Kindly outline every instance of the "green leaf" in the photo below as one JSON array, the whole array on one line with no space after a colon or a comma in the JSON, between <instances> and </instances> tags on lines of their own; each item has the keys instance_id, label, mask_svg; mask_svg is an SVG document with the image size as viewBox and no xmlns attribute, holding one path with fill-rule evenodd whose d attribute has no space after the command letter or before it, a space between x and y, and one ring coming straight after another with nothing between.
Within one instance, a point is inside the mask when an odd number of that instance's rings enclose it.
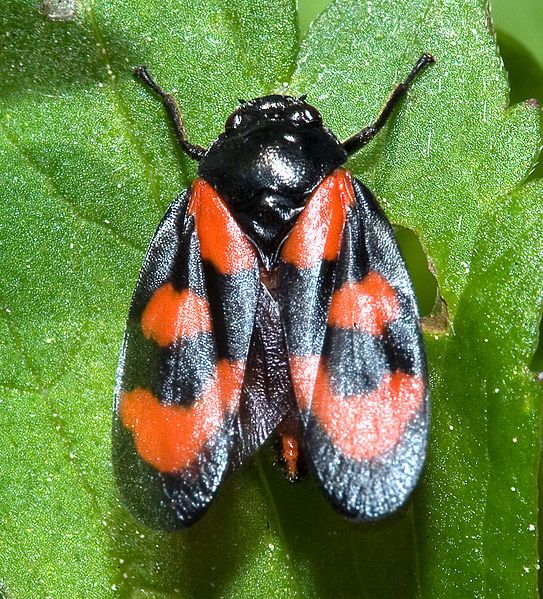
<instances>
[{"instance_id":1,"label":"green leaf","mask_svg":"<svg viewBox=\"0 0 543 599\"><path fill-rule=\"evenodd\" d=\"M288 0L210 2L78 1L74 20L48 20L30 0L6 0L0 14L0 166L2 277L0 281L0 457L0 501L1 593L11 597L182 597L475 596L537 596L537 484L541 390L527 367L536 346L543 287L541 182L524 183L540 144L539 110L523 104L507 109L508 87L481 0L437 0L423 4L412 0L336 1L311 28L298 57L295 6ZM357 526L342 520L328 507L312 479L293 486L284 481L266 452L228 479L205 519L183 534L158 533L139 526L120 504L111 473L109 438L111 400L117 356L129 300L145 247L167 204L194 174L194 166L179 153L159 103L130 77L132 65L145 63L165 88L175 90L192 142L208 145L240 97L250 98L282 89L286 81L296 93L305 93L342 139L372 121L396 81L404 77L422 51L434 52L438 62L420 78L381 136L349 165L375 192L393 221L417 232L430 259L448 311L448 328L438 316L426 323L434 408L430 457L422 484L405 512L373 527Z\"/></svg>"},{"instance_id":2,"label":"green leaf","mask_svg":"<svg viewBox=\"0 0 543 599\"><path fill-rule=\"evenodd\" d=\"M322 12L323 12L330 3L330 0L298 0L298 16L300 32L305 35L313 20Z\"/></svg>"},{"instance_id":3,"label":"green leaf","mask_svg":"<svg viewBox=\"0 0 543 599\"><path fill-rule=\"evenodd\" d=\"M536 182L514 191L481 213L483 217L456 315L447 334L429 341L428 346L432 364L434 420L431 450L425 479L416 502L417 512L427 514L418 531L419 546L424 566L421 570L422 587L428 596L448 595L494 597L500 595L526 597L537 596L537 475L540 447L541 408L541 387L527 367L535 348L543 295L541 282L543 275L541 230L543 184Z\"/></svg>"},{"instance_id":4,"label":"green leaf","mask_svg":"<svg viewBox=\"0 0 543 599\"><path fill-rule=\"evenodd\" d=\"M534 98L541 104L543 100L543 42L540 33L543 26L543 7L538 0L521 0L513 4L507 0L492 0L492 13L495 18L496 31L498 44L508 73L511 90L511 101L515 102L526 99ZM540 178L543 174L543 164L541 157L531 177Z\"/></svg>"}]
</instances>

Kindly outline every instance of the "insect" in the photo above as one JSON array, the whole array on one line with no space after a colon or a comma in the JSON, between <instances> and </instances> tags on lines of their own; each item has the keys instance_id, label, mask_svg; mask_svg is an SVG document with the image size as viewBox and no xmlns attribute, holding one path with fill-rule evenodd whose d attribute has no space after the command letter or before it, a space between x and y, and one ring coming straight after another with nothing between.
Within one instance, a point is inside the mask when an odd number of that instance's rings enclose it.
<instances>
[{"instance_id":1,"label":"insect","mask_svg":"<svg viewBox=\"0 0 543 599\"><path fill-rule=\"evenodd\" d=\"M161 97L184 152L198 163L198 178L170 206L151 242L132 298L116 381L113 430L113 458L118 484L131 512L152 527L172 530L192 526L208 508L227 473L241 464L273 434L277 435L288 477L295 478L302 459L335 509L354 521L372 521L390 514L403 505L416 485L425 457L429 413L426 365L413 289L390 226L369 190L341 166L379 132L415 78L434 58L424 53L403 83L396 86L375 122L342 143L323 125L319 112L302 97L272 95L244 102L227 118L224 132L206 149L188 142L175 100L158 86L145 67L137 67L135 75Z\"/></svg>"}]
</instances>

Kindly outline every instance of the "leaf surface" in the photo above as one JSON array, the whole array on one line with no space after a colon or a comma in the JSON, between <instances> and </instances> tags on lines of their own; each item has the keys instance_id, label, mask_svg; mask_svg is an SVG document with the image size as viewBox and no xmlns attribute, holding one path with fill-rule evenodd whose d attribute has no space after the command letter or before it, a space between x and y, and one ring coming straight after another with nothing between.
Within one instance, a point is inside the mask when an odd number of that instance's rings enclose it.
<instances>
[{"instance_id":1,"label":"leaf surface","mask_svg":"<svg viewBox=\"0 0 543 599\"><path fill-rule=\"evenodd\" d=\"M164 2L80 0L73 21L51 21L31 1L7 0L0 14L0 65L3 76L0 104L1 219L0 363L0 499L1 593L9 597L210 597L359 596L364 597L537 596L537 482L541 389L527 368L536 345L543 286L541 182L524 183L540 145L539 110L526 104L509 108L507 83L481 1L336 1L312 27L299 52L294 7L292 1ZM142 528L119 503L110 465L110 407L118 351L130 296L146 245L167 204L194 175L194 166L179 152L158 101L131 78L131 66L145 63L164 88L175 91L192 142L206 145L215 138L238 100L283 90L287 81L293 93L306 93L341 139L372 121L395 82L403 78L422 51L434 52L438 63L421 77L381 136L349 165L375 192L393 221L417 232L432 263L448 312L448 327L436 318L426 324L434 407L430 456L422 484L405 512L376 526L362 527L343 521L329 508L311 479L294 486L284 481L266 451L229 479L205 518L184 534L166 534Z\"/></svg>"}]
</instances>

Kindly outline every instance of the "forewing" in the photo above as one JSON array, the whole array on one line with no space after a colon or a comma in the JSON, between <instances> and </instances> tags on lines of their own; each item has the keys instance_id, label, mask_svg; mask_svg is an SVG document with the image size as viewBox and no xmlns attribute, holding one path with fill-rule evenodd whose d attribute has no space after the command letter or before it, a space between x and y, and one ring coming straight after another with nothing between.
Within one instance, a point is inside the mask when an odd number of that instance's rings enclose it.
<instances>
[{"instance_id":1,"label":"forewing","mask_svg":"<svg viewBox=\"0 0 543 599\"><path fill-rule=\"evenodd\" d=\"M404 504L418 480L425 456L428 419L428 403L425 359L413 290L390 225L367 189L339 168L329 179L327 194L322 191L318 209L310 204L317 196L317 191L307 204L314 217L300 218L293 230L292 246L297 245L296 253L286 247L282 253L281 300L290 353L291 373L303 423L305 453L310 466L333 505L346 516L356 520L374 520L388 515ZM305 250L312 236L318 247ZM333 219L324 235L326 217ZM342 202L332 200L335 194Z\"/></svg>"},{"instance_id":2,"label":"forewing","mask_svg":"<svg viewBox=\"0 0 543 599\"><path fill-rule=\"evenodd\" d=\"M113 430L113 461L120 490L132 512L152 527L174 529L189 526L201 516L215 495L228 467L235 439L234 422L239 412L243 382L259 292L259 279L256 254L216 192L202 180L196 180L191 191L184 192L171 206L154 236L143 265L130 308L117 377Z\"/></svg>"}]
</instances>

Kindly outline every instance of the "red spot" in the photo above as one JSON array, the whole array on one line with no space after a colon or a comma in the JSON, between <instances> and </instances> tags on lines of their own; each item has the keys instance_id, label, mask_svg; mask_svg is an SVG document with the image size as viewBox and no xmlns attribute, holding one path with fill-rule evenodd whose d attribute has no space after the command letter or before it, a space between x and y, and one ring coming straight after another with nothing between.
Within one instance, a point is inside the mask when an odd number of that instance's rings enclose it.
<instances>
[{"instance_id":1,"label":"red spot","mask_svg":"<svg viewBox=\"0 0 543 599\"><path fill-rule=\"evenodd\" d=\"M166 347L181 338L195 336L198 332L210 332L212 327L208 303L205 299L188 290L176 291L171 283L167 283L156 291L143 311L141 324L144 335L148 338L153 340L162 347Z\"/></svg>"},{"instance_id":2,"label":"red spot","mask_svg":"<svg viewBox=\"0 0 543 599\"><path fill-rule=\"evenodd\" d=\"M323 181L312 194L284 244L281 251L281 256L284 261L292 264L301 269L312 267L323 259L331 261L336 259L340 250L342 234L345 222L347 207L354 205L354 192L349 174L342 168L336 170Z\"/></svg>"},{"instance_id":3,"label":"red spot","mask_svg":"<svg viewBox=\"0 0 543 599\"><path fill-rule=\"evenodd\" d=\"M347 396L336 396L332 391L326 369L321 366L318 372L317 379L310 405L310 409L332 442L345 456L357 461L373 459L400 443L404 429L419 408L425 393L424 381L419 377L398 371L385 375L377 388L368 394Z\"/></svg>"},{"instance_id":4,"label":"red spot","mask_svg":"<svg viewBox=\"0 0 543 599\"><path fill-rule=\"evenodd\" d=\"M296 398L299 405L302 410L308 410L315 386L320 359L320 356L316 355L299 356L291 354L289 360L292 381Z\"/></svg>"},{"instance_id":5,"label":"red spot","mask_svg":"<svg viewBox=\"0 0 543 599\"><path fill-rule=\"evenodd\" d=\"M198 459L206 445L219 430L228 414L232 414L238 407L245 363L222 360L218 364L212 380L190 407L163 404L148 390L140 388L122 394L119 411L122 424L132 432L138 455L162 473L174 473L190 466Z\"/></svg>"},{"instance_id":6,"label":"red spot","mask_svg":"<svg viewBox=\"0 0 543 599\"><path fill-rule=\"evenodd\" d=\"M400 309L400 303L396 292L386 279L376 272L371 272L360 282L347 282L333 294L329 313L328 324L342 328L359 329L373 335L383 334L386 326L398 316Z\"/></svg>"},{"instance_id":7,"label":"red spot","mask_svg":"<svg viewBox=\"0 0 543 599\"><path fill-rule=\"evenodd\" d=\"M202 258L212 263L221 274L231 274L254 267L256 262L256 255L253 247L233 217L225 203L214 189L204 179L196 179L193 184L191 198L188 209L190 215L194 215Z\"/></svg>"}]
</instances>

